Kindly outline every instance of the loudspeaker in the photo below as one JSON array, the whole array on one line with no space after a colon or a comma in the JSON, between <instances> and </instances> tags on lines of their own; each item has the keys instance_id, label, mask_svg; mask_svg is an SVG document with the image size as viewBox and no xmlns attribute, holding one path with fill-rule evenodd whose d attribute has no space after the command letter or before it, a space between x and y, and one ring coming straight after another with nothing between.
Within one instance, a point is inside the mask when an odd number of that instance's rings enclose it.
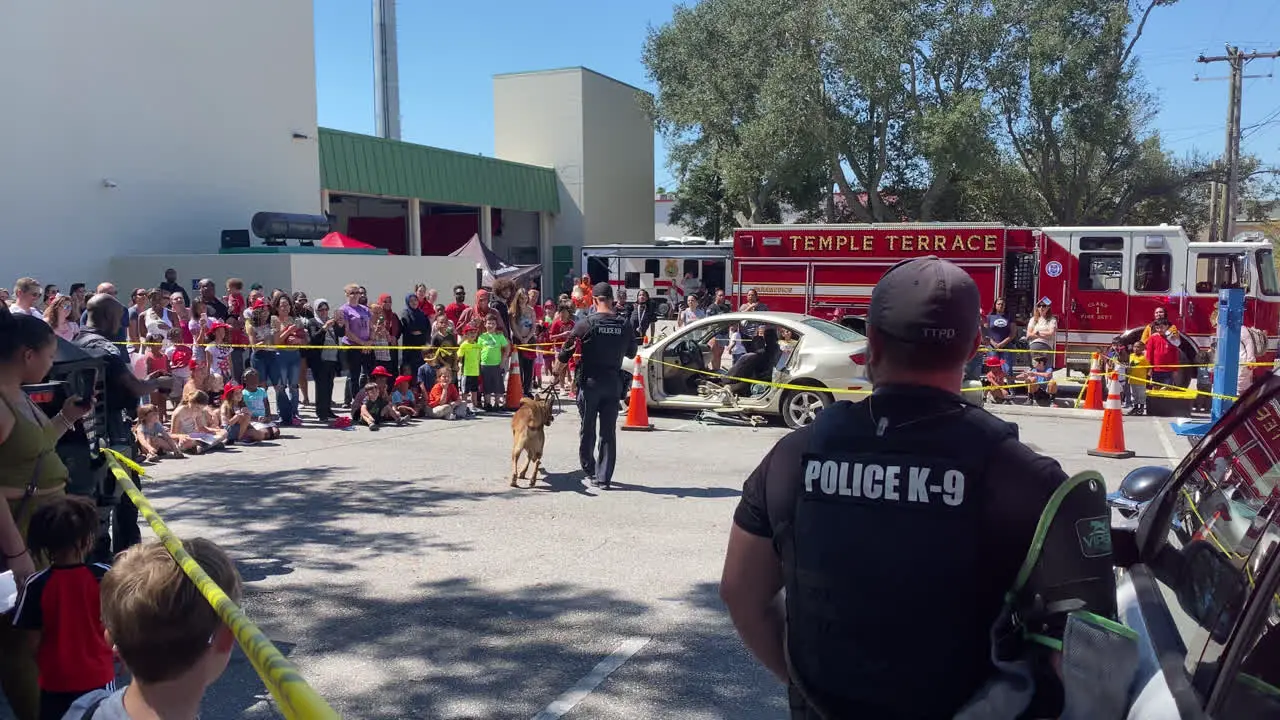
<instances>
[{"instance_id":1,"label":"loudspeaker","mask_svg":"<svg viewBox=\"0 0 1280 720\"><path fill-rule=\"evenodd\" d=\"M238 229L236 230L223 230L221 234L221 248L225 249L240 248L246 248L250 247L250 234L248 229Z\"/></svg>"},{"instance_id":2,"label":"loudspeaker","mask_svg":"<svg viewBox=\"0 0 1280 720\"><path fill-rule=\"evenodd\" d=\"M332 224L329 218L323 215L314 215L262 212L254 214L251 223L251 227L255 235L265 240L281 240L285 239L312 240L321 239L331 231Z\"/></svg>"}]
</instances>

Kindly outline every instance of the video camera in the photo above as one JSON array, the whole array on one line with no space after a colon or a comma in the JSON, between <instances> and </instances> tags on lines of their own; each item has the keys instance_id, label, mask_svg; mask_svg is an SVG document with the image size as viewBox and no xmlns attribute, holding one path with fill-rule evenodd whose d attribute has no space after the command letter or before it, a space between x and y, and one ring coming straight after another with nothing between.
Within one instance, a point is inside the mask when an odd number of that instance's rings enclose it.
<instances>
[{"instance_id":1,"label":"video camera","mask_svg":"<svg viewBox=\"0 0 1280 720\"><path fill-rule=\"evenodd\" d=\"M129 456L133 455L133 441L131 429L123 416L124 408L108 407L104 385L106 374L106 362L89 354L71 342L58 338L58 345L50 372L43 382L23 386L24 391L47 416L52 418L59 412L69 396L80 396L85 404L92 403L94 409L59 439L56 450L70 473L68 492L93 498L99 494L101 476L105 474L100 448L111 447Z\"/></svg>"}]
</instances>

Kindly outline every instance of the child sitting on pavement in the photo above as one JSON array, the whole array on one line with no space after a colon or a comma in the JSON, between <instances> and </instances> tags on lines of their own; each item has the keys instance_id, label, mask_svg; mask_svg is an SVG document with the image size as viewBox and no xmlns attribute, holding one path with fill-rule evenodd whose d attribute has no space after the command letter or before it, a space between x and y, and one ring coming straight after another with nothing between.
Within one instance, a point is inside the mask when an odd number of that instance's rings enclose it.
<instances>
[{"instance_id":1,"label":"child sitting on pavement","mask_svg":"<svg viewBox=\"0 0 1280 720\"><path fill-rule=\"evenodd\" d=\"M989 399L994 403L1001 404L1008 402L1010 398L1010 392L1005 386L1009 385L1009 378L1005 371L1003 362L998 356L992 355L985 358L984 365L986 370L983 381Z\"/></svg>"},{"instance_id":2,"label":"child sitting on pavement","mask_svg":"<svg viewBox=\"0 0 1280 720\"><path fill-rule=\"evenodd\" d=\"M124 551L101 582L101 614L107 640L133 677L128 687L114 691L99 690L82 696L72 704L67 716L79 720L124 720L154 718L169 720L197 720L204 692L224 672L236 642L233 634L158 540L152 540ZM207 539L186 540L183 547L233 602L239 602L242 591L241 579L227 554Z\"/></svg>"},{"instance_id":3,"label":"child sitting on pavement","mask_svg":"<svg viewBox=\"0 0 1280 720\"><path fill-rule=\"evenodd\" d=\"M1053 369L1049 367L1045 356L1037 355L1032 359L1032 366L1019 375L1018 381L1029 384L1028 390L1030 399L1040 405L1046 407L1052 404L1057 388L1056 382L1053 378Z\"/></svg>"},{"instance_id":4,"label":"child sitting on pavement","mask_svg":"<svg viewBox=\"0 0 1280 720\"><path fill-rule=\"evenodd\" d=\"M452 371L447 367L443 367L438 371L436 384L432 387L429 397L430 412L433 417L447 419L463 419L469 416L467 405L461 399L459 391L453 381Z\"/></svg>"},{"instance_id":5,"label":"child sitting on pavement","mask_svg":"<svg viewBox=\"0 0 1280 720\"><path fill-rule=\"evenodd\" d=\"M248 367L243 373L244 385L241 393L241 397L245 406L249 411L251 419L255 422L264 423L269 423L275 420L271 412L270 403L266 389L259 386L259 376L257 371Z\"/></svg>"},{"instance_id":6,"label":"child sitting on pavement","mask_svg":"<svg viewBox=\"0 0 1280 720\"><path fill-rule=\"evenodd\" d=\"M392 404L401 416L412 417L424 417L425 404L421 396L414 393L411 388L414 378L410 375L404 374L397 377L391 395Z\"/></svg>"},{"instance_id":7,"label":"child sitting on pavement","mask_svg":"<svg viewBox=\"0 0 1280 720\"><path fill-rule=\"evenodd\" d=\"M389 421L402 426L405 421L392 405L390 396L386 386L386 378L391 375L383 366L377 366L371 374L373 381L365 385L363 392L363 401L360 406L360 420L374 431L380 430L382 422Z\"/></svg>"},{"instance_id":8,"label":"child sitting on pavement","mask_svg":"<svg viewBox=\"0 0 1280 720\"><path fill-rule=\"evenodd\" d=\"M243 401L243 388L239 385L229 382L224 388L220 410L220 418L230 440L239 442L252 443L279 436L279 429L273 424L253 423L251 413Z\"/></svg>"},{"instance_id":9,"label":"child sitting on pavement","mask_svg":"<svg viewBox=\"0 0 1280 720\"><path fill-rule=\"evenodd\" d=\"M206 450L223 446L227 440L226 431L212 428L208 424L206 411L208 404L208 395L189 384L184 391L182 401L177 409L172 413L170 421L170 433L178 444L181 450L200 454Z\"/></svg>"},{"instance_id":10,"label":"child sitting on pavement","mask_svg":"<svg viewBox=\"0 0 1280 720\"><path fill-rule=\"evenodd\" d=\"M170 434L162 422L159 408L151 404L144 404L138 410L138 418L134 428L134 436L145 456L144 461L153 462L165 457L181 458L185 457L179 448L177 442Z\"/></svg>"}]
</instances>

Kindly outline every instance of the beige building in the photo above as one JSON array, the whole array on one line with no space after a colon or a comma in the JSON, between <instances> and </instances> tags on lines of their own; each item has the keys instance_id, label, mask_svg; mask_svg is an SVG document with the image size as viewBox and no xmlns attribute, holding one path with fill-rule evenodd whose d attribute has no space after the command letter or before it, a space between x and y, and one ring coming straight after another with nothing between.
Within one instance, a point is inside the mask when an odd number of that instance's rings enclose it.
<instances>
[{"instance_id":1,"label":"beige building","mask_svg":"<svg viewBox=\"0 0 1280 720\"><path fill-rule=\"evenodd\" d=\"M498 75L494 80L495 156L503 160L553 167L559 180L560 206L551 240L552 263L545 269L557 287L583 246L622 243L653 243L654 137L653 122L640 104L644 91L582 67Z\"/></svg>"}]
</instances>

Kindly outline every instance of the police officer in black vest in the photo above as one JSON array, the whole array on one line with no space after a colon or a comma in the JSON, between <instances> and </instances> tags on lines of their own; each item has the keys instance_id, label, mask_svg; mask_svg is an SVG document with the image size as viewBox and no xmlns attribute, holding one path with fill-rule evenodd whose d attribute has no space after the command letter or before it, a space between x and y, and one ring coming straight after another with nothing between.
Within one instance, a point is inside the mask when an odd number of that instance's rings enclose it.
<instances>
[{"instance_id":1,"label":"police officer in black vest","mask_svg":"<svg viewBox=\"0 0 1280 720\"><path fill-rule=\"evenodd\" d=\"M726 554L720 591L739 633L757 658L788 686L792 718L951 718L996 676L990 632L1029 548L1041 512L1066 476L1058 464L1018 442L1015 428L960 398L964 367L979 345L979 291L972 278L956 265L931 255L898 263L883 276L873 291L868 318L868 371L876 390L862 401L832 403L811 425L781 439L745 482ZM1042 632L1060 639L1063 624L1055 614L1083 608L1114 616L1115 588L1109 554L1082 559L1080 548L1055 541L1045 557L1069 556L1049 589L1034 589L1047 608ZM1062 689L1052 671L1057 655L1046 649L1035 660L1036 717L1056 716ZM1102 487L1059 513L1075 524L1108 516Z\"/></svg>"},{"instance_id":2,"label":"police officer in black vest","mask_svg":"<svg viewBox=\"0 0 1280 720\"><path fill-rule=\"evenodd\" d=\"M606 282L594 284L595 312L576 323L569 338L558 355L555 373L558 377L575 351L579 339L582 346L576 381L578 390L577 401L581 420L579 453L581 466L586 474L584 483L596 488L609 488L616 458L616 426L622 389L620 373L623 357L633 358L637 350L637 340L634 332L624 319L614 312L612 287ZM599 424L598 461L594 449L597 436L597 420Z\"/></svg>"},{"instance_id":3,"label":"police officer in black vest","mask_svg":"<svg viewBox=\"0 0 1280 720\"><path fill-rule=\"evenodd\" d=\"M126 450L133 445L131 422L136 419L136 410L140 398L148 396L165 382L157 378L163 373L152 373L145 379L138 379L132 371L125 348L110 340L127 310L115 297L105 294L96 294L87 302L85 324L73 339L74 343L88 354L102 360L105 366L104 395L100 400L105 406L106 427L98 431L115 450ZM105 473L97 500L103 524L93 556L96 561L109 562L110 558L141 541L137 509L131 499L118 488L113 475ZM134 476L133 481L141 488L141 478Z\"/></svg>"}]
</instances>

